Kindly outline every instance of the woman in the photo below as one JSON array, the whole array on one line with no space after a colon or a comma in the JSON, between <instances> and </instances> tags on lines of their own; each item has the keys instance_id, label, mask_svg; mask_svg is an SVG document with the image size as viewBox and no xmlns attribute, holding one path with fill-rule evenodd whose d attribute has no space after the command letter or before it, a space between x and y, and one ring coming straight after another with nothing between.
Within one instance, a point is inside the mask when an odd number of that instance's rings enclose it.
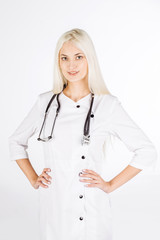
<instances>
[{"instance_id":1,"label":"woman","mask_svg":"<svg viewBox=\"0 0 160 240\"><path fill-rule=\"evenodd\" d=\"M29 180L33 187L40 190L40 218L41 240L76 240L80 239L85 240L112 240L112 217L109 193L113 191L132 178L144 169L153 166L157 158L157 153L155 147L145 134L130 117L123 108L117 97L109 93L104 82L100 71L93 44L89 36L84 30L78 29L72 29L61 36L57 44L55 55L54 82L53 90L39 94L36 102L31 110L21 124L9 138L10 156L11 160L15 160ZM105 159L103 149L104 145L108 140L107 136L111 135L119 138L134 155L128 166L114 178L109 181L105 181L101 175ZM38 132L37 139L41 142L44 148L44 165L45 167L40 175L37 174L30 163L27 151L28 143L28 139ZM44 114L49 102L48 113Z\"/></svg>"}]
</instances>

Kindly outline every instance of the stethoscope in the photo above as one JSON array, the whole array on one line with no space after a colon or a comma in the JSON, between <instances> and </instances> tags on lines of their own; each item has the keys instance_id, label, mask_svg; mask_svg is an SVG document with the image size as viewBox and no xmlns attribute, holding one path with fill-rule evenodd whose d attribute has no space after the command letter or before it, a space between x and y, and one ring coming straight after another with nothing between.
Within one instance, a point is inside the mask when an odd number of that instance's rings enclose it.
<instances>
[{"instance_id":1,"label":"stethoscope","mask_svg":"<svg viewBox=\"0 0 160 240\"><path fill-rule=\"evenodd\" d=\"M37 139L39 141L48 142L51 138L52 140L53 132L53 131L58 114L60 110L60 107L59 96L61 93L61 92L57 94L55 94L53 95L50 100L46 108L45 113L44 119L42 125L39 135ZM49 108L52 102L57 95L57 100L58 106L56 110L56 113L53 124L50 136L49 136L45 138L41 138L40 136L45 122L47 117ZM83 146L84 143L89 144L90 142L90 137L89 133L90 127L90 117L94 117L94 114L91 114L93 102L94 100L94 93L91 93L91 102L90 106L86 119L84 126L83 137L81 142ZM66 86L66 84L65 83L62 92Z\"/></svg>"}]
</instances>

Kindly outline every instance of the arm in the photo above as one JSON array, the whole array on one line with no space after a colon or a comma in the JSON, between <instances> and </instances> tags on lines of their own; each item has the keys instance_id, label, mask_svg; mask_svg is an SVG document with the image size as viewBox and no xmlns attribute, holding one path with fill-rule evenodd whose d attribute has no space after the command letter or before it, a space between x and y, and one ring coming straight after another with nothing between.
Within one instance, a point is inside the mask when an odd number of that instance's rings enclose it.
<instances>
[{"instance_id":1,"label":"arm","mask_svg":"<svg viewBox=\"0 0 160 240\"><path fill-rule=\"evenodd\" d=\"M20 168L28 179L30 182L32 186L33 184L36 180L38 176L31 164L28 158L23 158L25 159L20 159L16 160L16 161Z\"/></svg>"},{"instance_id":2,"label":"arm","mask_svg":"<svg viewBox=\"0 0 160 240\"><path fill-rule=\"evenodd\" d=\"M40 120L40 94L29 112L17 128L8 139L9 143L9 150L10 160L13 161L18 159L29 158L27 150L28 146L28 142L29 138L35 134L38 128L38 123Z\"/></svg>"},{"instance_id":3,"label":"arm","mask_svg":"<svg viewBox=\"0 0 160 240\"><path fill-rule=\"evenodd\" d=\"M144 169L155 167L156 162L157 158L157 152L154 145L140 127L135 123L124 109L121 104L117 97L115 97L111 116L110 123L107 127L107 131L109 132L118 138L125 144L129 151L132 151L134 154L128 166L121 172L115 177L111 180L109 182L109 188L111 192L128 181L135 176L141 171Z\"/></svg>"},{"instance_id":4,"label":"arm","mask_svg":"<svg viewBox=\"0 0 160 240\"><path fill-rule=\"evenodd\" d=\"M113 191L122 185L127 182L135 176L140 172L143 170L141 169L139 169L134 167L130 165L129 165L115 177L111 180L109 182L109 189L108 191L109 193Z\"/></svg>"},{"instance_id":5,"label":"arm","mask_svg":"<svg viewBox=\"0 0 160 240\"><path fill-rule=\"evenodd\" d=\"M24 173L32 185L33 180L38 176L34 169L33 168L29 160L28 152L27 151L29 138L35 134L38 129L38 124L41 119L40 116L40 95L39 95L35 103L29 112L24 119L13 133L9 138L9 148L10 160L12 161L16 161L16 162Z\"/></svg>"}]
</instances>

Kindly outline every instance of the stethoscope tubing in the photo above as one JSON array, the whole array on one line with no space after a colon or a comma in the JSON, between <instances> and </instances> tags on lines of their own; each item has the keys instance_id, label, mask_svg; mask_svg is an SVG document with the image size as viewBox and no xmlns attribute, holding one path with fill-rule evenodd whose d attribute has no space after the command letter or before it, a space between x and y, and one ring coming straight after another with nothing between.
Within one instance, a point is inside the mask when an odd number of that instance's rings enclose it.
<instances>
[{"instance_id":1,"label":"stethoscope tubing","mask_svg":"<svg viewBox=\"0 0 160 240\"><path fill-rule=\"evenodd\" d=\"M46 108L45 113L44 119L40 131L39 135L37 139L39 141L47 142L48 141L52 138L53 134L53 132L55 124L58 114L60 110L61 104L60 106L59 96L61 93L61 92L57 94L55 94L53 95L50 100ZM40 136L42 132L44 125L45 122L48 114L48 111L52 103L56 96L57 96L57 100L58 106L56 110L56 114L54 120L51 132L51 135L46 138L41 138ZM91 93L92 96L91 101L90 107L86 118L83 131L83 135L82 144L86 143L89 144L90 142L90 134L89 136L90 128L90 117L94 117L93 113L91 116L92 109L94 98L94 93ZM66 85L65 84L63 89L64 89Z\"/></svg>"}]
</instances>

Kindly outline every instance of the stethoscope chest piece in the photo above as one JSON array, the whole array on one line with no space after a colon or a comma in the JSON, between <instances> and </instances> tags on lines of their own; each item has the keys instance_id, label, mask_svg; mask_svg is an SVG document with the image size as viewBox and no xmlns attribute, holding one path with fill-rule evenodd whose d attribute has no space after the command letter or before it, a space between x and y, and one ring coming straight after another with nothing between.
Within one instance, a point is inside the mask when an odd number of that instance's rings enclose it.
<instances>
[{"instance_id":1,"label":"stethoscope chest piece","mask_svg":"<svg viewBox=\"0 0 160 240\"><path fill-rule=\"evenodd\" d=\"M85 144L89 145L90 143L90 135L88 136L83 135L83 137L81 141L82 146L83 145Z\"/></svg>"}]
</instances>

